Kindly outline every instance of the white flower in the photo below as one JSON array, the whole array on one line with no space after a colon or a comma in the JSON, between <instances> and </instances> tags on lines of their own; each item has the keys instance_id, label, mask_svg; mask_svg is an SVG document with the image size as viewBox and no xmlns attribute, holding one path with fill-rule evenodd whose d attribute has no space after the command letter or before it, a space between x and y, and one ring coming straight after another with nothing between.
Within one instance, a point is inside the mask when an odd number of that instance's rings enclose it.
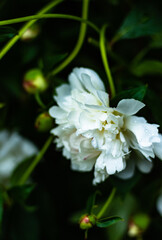
<instances>
[{"instance_id":1,"label":"white flower","mask_svg":"<svg viewBox=\"0 0 162 240\"><path fill-rule=\"evenodd\" d=\"M14 170L20 162L26 158L31 156L37 153L38 150L37 149L35 145L29 141L25 139L16 132L14 132L10 133L9 131L5 130L1 131L0 132L0 181L1 183L5 183L11 175Z\"/></svg>"},{"instance_id":2,"label":"white flower","mask_svg":"<svg viewBox=\"0 0 162 240\"><path fill-rule=\"evenodd\" d=\"M152 160L155 156L156 153L159 158L162 158L162 144L161 137L158 133L158 125L154 124L148 124L144 118L140 117L134 116L139 110L145 106L142 102L132 99L124 99L119 102L116 108L109 107L109 97L105 90L103 83L97 74L92 70L84 68L75 68L69 76L69 84L64 84L56 89L57 94L54 98L58 105L50 108L49 112L59 126L50 131L59 138L56 139L57 147L63 147L63 154L66 158L71 159L71 163L72 169L83 171L90 171L94 166L94 184L104 181L109 175L120 173L123 178L132 177L134 170L135 163L142 172L150 172L152 165ZM131 153L133 157L129 159Z\"/></svg>"}]
</instances>

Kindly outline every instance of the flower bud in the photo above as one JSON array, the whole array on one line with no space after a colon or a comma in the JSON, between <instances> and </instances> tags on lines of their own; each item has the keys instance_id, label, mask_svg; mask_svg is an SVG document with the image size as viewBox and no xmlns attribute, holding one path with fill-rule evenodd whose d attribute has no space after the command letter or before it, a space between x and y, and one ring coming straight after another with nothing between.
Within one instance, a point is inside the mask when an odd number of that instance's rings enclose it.
<instances>
[{"instance_id":1,"label":"flower bud","mask_svg":"<svg viewBox=\"0 0 162 240\"><path fill-rule=\"evenodd\" d=\"M34 94L37 92L40 92L45 91L48 86L48 85L45 78L42 73L41 70L37 69L32 69L30 70L25 74L23 84L24 89L29 93Z\"/></svg>"},{"instance_id":2,"label":"flower bud","mask_svg":"<svg viewBox=\"0 0 162 240\"><path fill-rule=\"evenodd\" d=\"M137 237L141 235L142 233L146 231L150 223L150 219L148 215L143 213L139 213L135 215L134 215L130 221L129 224L128 235L131 237Z\"/></svg>"},{"instance_id":3,"label":"flower bud","mask_svg":"<svg viewBox=\"0 0 162 240\"><path fill-rule=\"evenodd\" d=\"M96 220L95 216L91 215L88 215L86 214L82 216L79 223L80 223L80 228L84 230L91 228L95 225L96 221Z\"/></svg>"},{"instance_id":4,"label":"flower bud","mask_svg":"<svg viewBox=\"0 0 162 240\"><path fill-rule=\"evenodd\" d=\"M30 41L34 39L38 36L40 32L40 28L38 24L35 24L33 25L27 29L21 37L21 40L26 42Z\"/></svg>"},{"instance_id":5,"label":"flower bud","mask_svg":"<svg viewBox=\"0 0 162 240\"><path fill-rule=\"evenodd\" d=\"M53 126L53 120L47 112L46 112L39 114L37 118L36 117L35 125L36 129L41 132L45 132L50 130Z\"/></svg>"}]
</instances>

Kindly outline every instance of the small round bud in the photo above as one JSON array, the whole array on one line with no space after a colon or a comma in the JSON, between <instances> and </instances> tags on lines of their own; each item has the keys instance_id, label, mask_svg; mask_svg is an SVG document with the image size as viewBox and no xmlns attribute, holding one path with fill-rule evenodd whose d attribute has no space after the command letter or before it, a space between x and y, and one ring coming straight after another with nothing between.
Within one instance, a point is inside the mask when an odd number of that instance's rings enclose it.
<instances>
[{"instance_id":1,"label":"small round bud","mask_svg":"<svg viewBox=\"0 0 162 240\"><path fill-rule=\"evenodd\" d=\"M96 221L96 220L95 216L91 215L88 215L86 214L82 216L79 223L80 223L80 228L84 230L91 228L95 225Z\"/></svg>"},{"instance_id":2,"label":"small round bud","mask_svg":"<svg viewBox=\"0 0 162 240\"><path fill-rule=\"evenodd\" d=\"M33 25L27 29L21 37L21 40L25 42L28 42L34 39L38 36L40 32L40 28L38 24L35 24Z\"/></svg>"},{"instance_id":3,"label":"small round bud","mask_svg":"<svg viewBox=\"0 0 162 240\"><path fill-rule=\"evenodd\" d=\"M53 120L47 112L43 112L45 113L42 113L39 115L38 116L36 119L35 124L36 129L41 132L45 132L50 130L53 126Z\"/></svg>"},{"instance_id":4,"label":"small round bud","mask_svg":"<svg viewBox=\"0 0 162 240\"><path fill-rule=\"evenodd\" d=\"M134 215L130 221L129 222L128 235L131 237L137 237L141 235L142 233L146 231L150 223L150 218L147 214L143 213L139 213L135 215Z\"/></svg>"},{"instance_id":5,"label":"small round bud","mask_svg":"<svg viewBox=\"0 0 162 240\"><path fill-rule=\"evenodd\" d=\"M37 69L32 69L30 70L25 74L23 84L24 89L29 93L34 94L38 92L41 92L46 90L48 86L48 85L45 78L42 73L41 70Z\"/></svg>"},{"instance_id":6,"label":"small round bud","mask_svg":"<svg viewBox=\"0 0 162 240\"><path fill-rule=\"evenodd\" d=\"M131 237L136 237L140 235L141 235L141 230L132 220L129 222L128 229L128 236Z\"/></svg>"}]
</instances>

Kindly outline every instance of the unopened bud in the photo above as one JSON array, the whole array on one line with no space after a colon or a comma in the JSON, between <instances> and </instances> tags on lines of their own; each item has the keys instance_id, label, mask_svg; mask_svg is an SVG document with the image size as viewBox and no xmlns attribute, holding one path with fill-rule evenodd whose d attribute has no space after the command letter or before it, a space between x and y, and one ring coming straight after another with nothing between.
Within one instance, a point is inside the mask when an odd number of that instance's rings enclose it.
<instances>
[{"instance_id":1,"label":"unopened bud","mask_svg":"<svg viewBox=\"0 0 162 240\"><path fill-rule=\"evenodd\" d=\"M38 24L35 24L33 25L27 29L21 37L21 40L27 42L28 42L34 39L38 36L40 32L40 28Z\"/></svg>"},{"instance_id":2,"label":"unopened bud","mask_svg":"<svg viewBox=\"0 0 162 240\"><path fill-rule=\"evenodd\" d=\"M50 130L53 126L53 120L47 112L43 112L45 113L42 113L39 115L38 116L36 119L35 124L36 129L41 132L45 132Z\"/></svg>"},{"instance_id":3,"label":"unopened bud","mask_svg":"<svg viewBox=\"0 0 162 240\"><path fill-rule=\"evenodd\" d=\"M83 215L80 220L80 228L84 230L91 228L95 225L96 221L96 220L95 216L91 215L86 215L88 214L84 215Z\"/></svg>"},{"instance_id":4,"label":"unopened bud","mask_svg":"<svg viewBox=\"0 0 162 240\"><path fill-rule=\"evenodd\" d=\"M45 78L42 73L41 70L37 69L32 69L30 70L25 74L23 84L24 89L29 93L34 94L38 92L41 92L46 90L48 86L48 85Z\"/></svg>"},{"instance_id":5,"label":"unopened bud","mask_svg":"<svg viewBox=\"0 0 162 240\"><path fill-rule=\"evenodd\" d=\"M146 231L150 223L150 218L147 214L143 213L139 213L135 215L134 215L130 221L129 224L128 235L131 237L137 237L141 235L142 233Z\"/></svg>"}]
</instances>

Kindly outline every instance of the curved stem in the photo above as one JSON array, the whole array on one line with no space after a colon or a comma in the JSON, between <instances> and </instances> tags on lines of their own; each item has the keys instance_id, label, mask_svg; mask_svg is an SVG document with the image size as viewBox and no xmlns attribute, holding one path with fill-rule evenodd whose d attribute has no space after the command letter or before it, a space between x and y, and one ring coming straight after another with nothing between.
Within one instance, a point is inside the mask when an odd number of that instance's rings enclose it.
<instances>
[{"instance_id":1,"label":"curved stem","mask_svg":"<svg viewBox=\"0 0 162 240\"><path fill-rule=\"evenodd\" d=\"M0 52L0 58L1 60L4 56L14 45L21 37L28 28L34 24L37 20L38 19L33 19L35 20L32 20L27 23L21 28L16 36L15 36L9 41L8 42L3 48ZM63 1L64 0L56 0L54 1L53 1L46 6L41 10L37 13L40 15L43 14L47 12L54 7Z\"/></svg>"},{"instance_id":2,"label":"curved stem","mask_svg":"<svg viewBox=\"0 0 162 240\"><path fill-rule=\"evenodd\" d=\"M45 104L43 103L40 97L40 93L38 92L35 93L35 98L39 106L44 109L46 108Z\"/></svg>"},{"instance_id":3,"label":"curved stem","mask_svg":"<svg viewBox=\"0 0 162 240\"><path fill-rule=\"evenodd\" d=\"M116 192L116 188L113 188L113 189L110 195L104 205L101 209L99 213L97 215L97 219L98 219L102 217L109 206L114 197Z\"/></svg>"},{"instance_id":4,"label":"curved stem","mask_svg":"<svg viewBox=\"0 0 162 240\"><path fill-rule=\"evenodd\" d=\"M29 166L21 177L18 184L21 185L23 185L27 180L35 168L36 166L40 161L43 157L48 148L52 142L54 137L52 136L50 136L45 143L42 149L41 150L32 162L30 166Z\"/></svg>"},{"instance_id":5,"label":"curved stem","mask_svg":"<svg viewBox=\"0 0 162 240\"><path fill-rule=\"evenodd\" d=\"M43 19L49 19L53 18L64 19L68 19L77 21L86 23L88 25L92 28L98 33L100 32L99 28L96 25L89 21L80 17L72 15L66 14L37 14L38 15L34 15L18 18L12 19L0 21L0 26L10 25L12 24L19 23L23 22L38 19L36 20Z\"/></svg>"},{"instance_id":6,"label":"curved stem","mask_svg":"<svg viewBox=\"0 0 162 240\"><path fill-rule=\"evenodd\" d=\"M81 24L80 31L79 35L78 40L73 50L69 56L57 67L47 76L49 77L55 75L65 68L76 56L80 50L84 41L85 36L87 27L87 24L83 22ZM83 0L82 14L82 18L86 20L87 20L88 12L88 10L89 0Z\"/></svg>"},{"instance_id":7,"label":"curved stem","mask_svg":"<svg viewBox=\"0 0 162 240\"><path fill-rule=\"evenodd\" d=\"M106 74L107 74L108 79L110 87L110 88L112 99L115 95L115 88L113 80L110 69L108 61L106 52L105 39L105 34L107 25L104 25L101 30L100 33L100 40L99 42L101 55L102 59Z\"/></svg>"}]
</instances>

